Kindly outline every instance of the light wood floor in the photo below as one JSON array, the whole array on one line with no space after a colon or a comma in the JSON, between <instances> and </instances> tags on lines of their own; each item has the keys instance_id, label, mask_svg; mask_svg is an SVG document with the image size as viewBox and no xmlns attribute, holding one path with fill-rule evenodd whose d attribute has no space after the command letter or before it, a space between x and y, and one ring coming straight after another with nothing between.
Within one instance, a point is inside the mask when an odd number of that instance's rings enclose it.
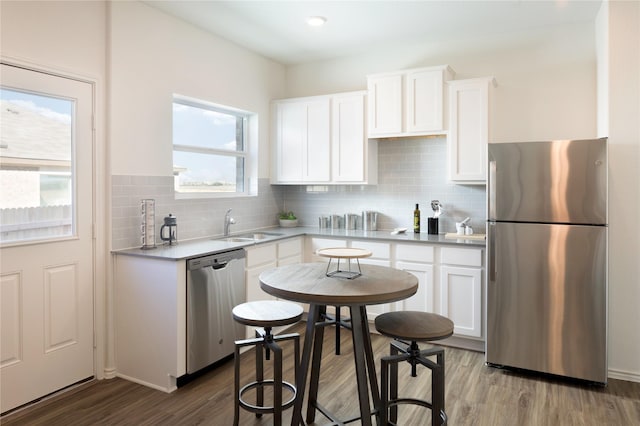
<instances>
[{"instance_id":1,"label":"light wood floor","mask_svg":"<svg viewBox=\"0 0 640 426\"><path fill-rule=\"evenodd\" d=\"M485 367L483 354L446 347L446 410L449 417L449 425L568 426L601 425L623 426L640 425L640 383L610 379L607 387L580 384L553 378L543 378ZM233 362L230 361L172 393L168 394L120 379L93 381L78 388L2 418L0 424L7 425L231 425L233 417ZM353 359L351 355L350 332L343 332L342 355L333 355L333 329L327 329L319 398L321 403L346 418L357 412L357 397L355 391ZM430 377L426 370L420 368L417 379L409 377L408 370L400 370L401 392L416 392L415 396L429 397ZM430 412L418 407L401 406L399 424L407 426L430 425ZM273 422L267 414L260 420L250 413L241 410L241 425L269 425ZM373 334L372 340L377 359L388 352L388 338ZM253 370L253 352L243 354L243 369L247 382ZM325 419L318 412L315 425L326 423ZM291 410L286 410L285 424L289 424ZM301 334L305 331L301 324L295 327ZM293 381L291 369L285 374ZM290 346L284 344L285 351L291 353ZM291 365L290 359L285 361L285 365Z\"/></svg>"}]
</instances>

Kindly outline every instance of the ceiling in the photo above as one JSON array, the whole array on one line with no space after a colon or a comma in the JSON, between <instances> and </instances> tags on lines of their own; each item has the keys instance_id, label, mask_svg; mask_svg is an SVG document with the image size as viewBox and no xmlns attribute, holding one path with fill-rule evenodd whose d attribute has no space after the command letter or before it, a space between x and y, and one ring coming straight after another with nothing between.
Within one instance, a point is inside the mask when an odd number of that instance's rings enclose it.
<instances>
[{"instance_id":1,"label":"ceiling","mask_svg":"<svg viewBox=\"0 0 640 426\"><path fill-rule=\"evenodd\" d=\"M537 30L588 21L594 22L602 0L548 0L456 1L416 0L304 1L250 1L178 0L166 1L150 0L145 3L191 23L226 39L285 65L290 65L363 54L369 51L409 43L471 38L498 34L511 33L510 37L524 30ZM327 23L321 28L308 27L306 17L317 15L327 17Z\"/></svg>"}]
</instances>

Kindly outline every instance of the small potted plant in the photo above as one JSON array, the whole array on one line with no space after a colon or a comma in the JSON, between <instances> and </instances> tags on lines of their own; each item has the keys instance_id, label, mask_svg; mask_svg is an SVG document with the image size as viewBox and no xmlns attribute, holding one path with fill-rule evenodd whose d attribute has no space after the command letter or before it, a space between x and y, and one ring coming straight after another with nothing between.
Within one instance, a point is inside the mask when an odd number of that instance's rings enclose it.
<instances>
[{"instance_id":1,"label":"small potted plant","mask_svg":"<svg viewBox=\"0 0 640 426\"><path fill-rule=\"evenodd\" d=\"M298 221L296 216L295 216L293 212L289 211L290 212L283 212L279 214L279 222L281 227L295 227L298 225Z\"/></svg>"}]
</instances>

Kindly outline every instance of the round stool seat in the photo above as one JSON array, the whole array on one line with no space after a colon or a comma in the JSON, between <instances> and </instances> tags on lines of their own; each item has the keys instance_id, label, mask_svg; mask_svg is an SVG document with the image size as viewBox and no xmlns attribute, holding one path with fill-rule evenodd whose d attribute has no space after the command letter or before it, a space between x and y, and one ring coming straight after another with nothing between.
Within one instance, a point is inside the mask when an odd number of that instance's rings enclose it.
<instances>
[{"instance_id":1,"label":"round stool seat","mask_svg":"<svg viewBox=\"0 0 640 426\"><path fill-rule=\"evenodd\" d=\"M443 316L431 313L415 311L399 311L381 314L375 318L375 327L377 331L386 336L403 340L420 341L430 341L443 339L449 337L453 334L454 324L451 320Z\"/></svg>"},{"instance_id":2,"label":"round stool seat","mask_svg":"<svg viewBox=\"0 0 640 426\"><path fill-rule=\"evenodd\" d=\"M232 311L233 317L240 324L257 327L274 327L287 325L295 323L301 320L303 312L303 308L295 303L273 300L263 300L243 303L234 307Z\"/></svg>"}]
</instances>

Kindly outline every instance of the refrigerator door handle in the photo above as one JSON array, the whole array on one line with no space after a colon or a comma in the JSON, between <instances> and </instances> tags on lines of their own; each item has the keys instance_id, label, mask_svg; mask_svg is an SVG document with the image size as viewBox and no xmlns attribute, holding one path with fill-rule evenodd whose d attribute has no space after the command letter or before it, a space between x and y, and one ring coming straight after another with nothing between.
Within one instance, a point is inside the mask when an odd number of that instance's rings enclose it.
<instances>
[{"instance_id":1,"label":"refrigerator door handle","mask_svg":"<svg viewBox=\"0 0 640 426\"><path fill-rule=\"evenodd\" d=\"M493 161L489 161L488 180L489 181L487 197L488 205L488 220L495 220L496 206L496 173L497 165L495 160L491 160Z\"/></svg>"},{"instance_id":2,"label":"refrigerator door handle","mask_svg":"<svg viewBox=\"0 0 640 426\"><path fill-rule=\"evenodd\" d=\"M495 242L495 235L496 229L495 222L488 222L488 239L487 243L488 253L488 275L487 286L495 282L496 272Z\"/></svg>"}]
</instances>

